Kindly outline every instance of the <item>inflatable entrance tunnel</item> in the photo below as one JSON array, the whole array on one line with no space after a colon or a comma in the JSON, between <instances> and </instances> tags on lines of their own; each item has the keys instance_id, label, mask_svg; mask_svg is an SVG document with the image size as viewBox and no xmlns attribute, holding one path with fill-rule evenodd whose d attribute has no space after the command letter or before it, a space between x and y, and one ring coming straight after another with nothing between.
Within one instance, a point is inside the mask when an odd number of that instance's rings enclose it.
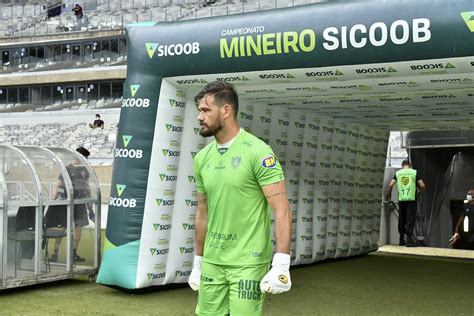
<instances>
[{"instance_id":1,"label":"inflatable entrance tunnel","mask_svg":"<svg viewBox=\"0 0 474 316\"><path fill-rule=\"evenodd\" d=\"M104 254L97 282L129 289L186 282L191 270L194 251L194 214L197 203L191 159L208 141L198 135L197 112L193 98L206 83L215 80L229 81L236 85L240 98L239 124L270 144L283 164L293 217L292 261L294 265L366 253L377 249L383 180L389 130L467 129L473 127L474 65L474 3L468 0L419 2L406 1L315 4L284 9L174 23L145 23L128 26L127 31L129 52L128 69L116 146Z\"/></svg>"}]
</instances>

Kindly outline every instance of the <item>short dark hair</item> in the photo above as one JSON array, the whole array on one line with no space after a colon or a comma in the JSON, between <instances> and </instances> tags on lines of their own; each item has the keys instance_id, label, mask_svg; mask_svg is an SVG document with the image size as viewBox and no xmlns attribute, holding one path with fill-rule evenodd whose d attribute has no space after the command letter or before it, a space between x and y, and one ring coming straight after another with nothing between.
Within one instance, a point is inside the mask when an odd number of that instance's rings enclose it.
<instances>
[{"instance_id":1,"label":"short dark hair","mask_svg":"<svg viewBox=\"0 0 474 316\"><path fill-rule=\"evenodd\" d=\"M100 118L100 114L97 113L95 116Z\"/></svg>"},{"instance_id":2,"label":"short dark hair","mask_svg":"<svg viewBox=\"0 0 474 316\"><path fill-rule=\"evenodd\" d=\"M207 95L211 95L214 96L217 105L222 105L226 103L231 105L234 110L234 115L236 118L237 114L239 105L237 92L235 88L232 84L222 81L214 81L209 83L195 96L195 101L197 105L201 99Z\"/></svg>"},{"instance_id":3,"label":"short dark hair","mask_svg":"<svg viewBox=\"0 0 474 316\"><path fill-rule=\"evenodd\" d=\"M406 160L403 160L401 166L402 164L402 167L406 165L410 166L411 168L411 164L409 160L408 159L404 159Z\"/></svg>"},{"instance_id":4,"label":"short dark hair","mask_svg":"<svg viewBox=\"0 0 474 316\"><path fill-rule=\"evenodd\" d=\"M88 158L90 154L90 152L85 148L81 146L82 147L79 147L75 150L78 152L84 156L84 157Z\"/></svg>"}]
</instances>

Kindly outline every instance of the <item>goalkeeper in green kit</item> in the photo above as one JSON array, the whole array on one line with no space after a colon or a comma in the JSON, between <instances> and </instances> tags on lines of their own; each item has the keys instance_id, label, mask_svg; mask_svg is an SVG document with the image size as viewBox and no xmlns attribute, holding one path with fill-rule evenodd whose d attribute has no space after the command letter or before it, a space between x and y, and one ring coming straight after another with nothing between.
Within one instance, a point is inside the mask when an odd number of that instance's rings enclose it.
<instances>
[{"instance_id":1,"label":"goalkeeper in green kit","mask_svg":"<svg viewBox=\"0 0 474 316\"><path fill-rule=\"evenodd\" d=\"M197 118L200 124L200 135L206 137L214 136L215 140L202 149L194 158L194 171L198 196L198 204L195 220L195 234L196 250L193 268L188 282L193 290L199 290L196 315L261 315L265 293L276 294L289 291L291 287L290 273L291 214L286 193L284 177L280 163L270 147L258 138L240 128L237 122L238 104L238 96L233 86L228 83L217 81L207 84L195 98L199 114ZM275 214L275 229L276 251L272 259L272 249L270 231L270 207Z\"/></svg>"}]
</instances>

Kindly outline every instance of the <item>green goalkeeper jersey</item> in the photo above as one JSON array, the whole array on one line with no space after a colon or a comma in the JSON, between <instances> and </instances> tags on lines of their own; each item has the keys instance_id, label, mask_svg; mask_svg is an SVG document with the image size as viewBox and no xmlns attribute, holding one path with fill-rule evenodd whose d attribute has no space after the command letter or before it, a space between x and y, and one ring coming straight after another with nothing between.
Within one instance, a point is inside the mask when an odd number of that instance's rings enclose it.
<instances>
[{"instance_id":1,"label":"green goalkeeper jersey","mask_svg":"<svg viewBox=\"0 0 474 316\"><path fill-rule=\"evenodd\" d=\"M222 265L256 265L271 262L272 248L270 236L270 209L261 187L283 180L284 176L281 166L270 147L258 138L242 129L240 133L228 149L219 149L215 140L202 149L194 158L194 171L198 193L205 193L207 198L208 212L207 232L204 247L203 260L210 263Z\"/></svg>"}]
</instances>

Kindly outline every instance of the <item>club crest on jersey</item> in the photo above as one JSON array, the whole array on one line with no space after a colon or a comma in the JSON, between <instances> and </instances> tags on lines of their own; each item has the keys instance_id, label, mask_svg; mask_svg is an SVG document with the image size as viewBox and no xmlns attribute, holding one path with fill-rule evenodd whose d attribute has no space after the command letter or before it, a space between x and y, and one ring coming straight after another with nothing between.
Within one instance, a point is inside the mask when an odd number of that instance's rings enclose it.
<instances>
[{"instance_id":1,"label":"club crest on jersey","mask_svg":"<svg viewBox=\"0 0 474 316\"><path fill-rule=\"evenodd\" d=\"M405 176L404 176L402 177L401 178L401 182L403 185L407 185L410 181L409 182L409 177Z\"/></svg>"},{"instance_id":2,"label":"club crest on jersey","mask_svg":"<svg viewBox=\"0 0 474 316\"><path fill-rule=\"evenodd\" d=\"M234 169L238 168L239 164L240 166L241 161L241 157L239 156L235 157L232 157L232 166Z\"/></svg>"},{"instance_id":3,"label":"club crest on jersey","mask_svg":"<svg viewBox=\"0 0 474 316\"><path fill-rule=\"evenodd\" d=\"M262 158L262 166L265 168L272 168L276 166L276 159L273 155L269 155Z\"/></svg>"}]
</instances>

